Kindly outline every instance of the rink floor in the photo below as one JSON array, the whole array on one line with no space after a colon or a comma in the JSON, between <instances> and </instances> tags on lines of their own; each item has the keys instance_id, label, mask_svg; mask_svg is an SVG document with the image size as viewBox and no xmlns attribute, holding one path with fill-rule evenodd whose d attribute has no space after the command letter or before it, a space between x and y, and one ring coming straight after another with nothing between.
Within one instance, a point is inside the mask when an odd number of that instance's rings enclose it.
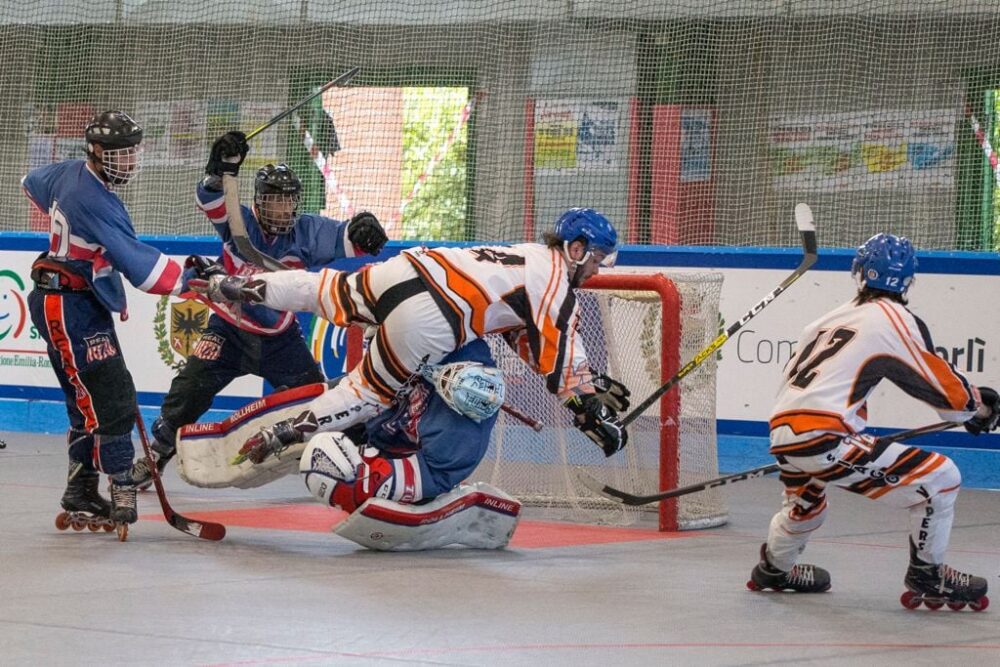
<instances>
[{"instance_id":1,"label":"rink floor","mask_svg":"<svg viewBox=\"0 0 1000 667\"><path fill-rule=\"evenodd\" d=\"M905 514L833 489L829 521L811 542L805 559L832 570L833 591L815 596L748 592L744 586L780 494L776 478L758 479L728 487L731 523L711 531L665 535L646 528L614 529L539 522L528 511L510 548L499 553L457 549L411 554L371 553L328 532L341 515L310 502L295 477L253 491L196 489L183 484L171 469L165 480L175 510L227 523L229 535L218 544L192 538L163 523L155 493L140 495L140 519L124 544L112 534L56 530L53 524L64 483L66 462L62 436L0 432L8 447L0 451L0 665L350 665L354 664L509 665L765 665L769 664L1000 665L1000 493L968 489L960 496L949 563L988 578L996 603L983 613L902 609L898 601L907 560Z\"/></svg>"}]
</instances>

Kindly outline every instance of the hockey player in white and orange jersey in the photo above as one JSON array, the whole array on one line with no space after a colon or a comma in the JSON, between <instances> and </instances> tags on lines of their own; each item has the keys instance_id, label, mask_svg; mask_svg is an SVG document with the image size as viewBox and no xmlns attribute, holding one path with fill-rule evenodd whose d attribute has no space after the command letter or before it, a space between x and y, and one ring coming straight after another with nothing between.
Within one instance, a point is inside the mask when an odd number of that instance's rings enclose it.
<instances>
[{"instance_id":1,"label":"hockey player in white and orange jersey","mask_svg":"<svg viewBox=\"0 0 1000 667\"><path fill-rule=\"evenodd\" d=\"M983 578L963 574L943 564L962 476L947 456L898 443L884 443L865 433L868 397L882 380L889 380L907 394L933 407L944 420L963 424L974 435L996 428L1000 399L992 388L972 386L951 364L936 355L927 326L906 307L906 294L915 277L916 261L914 248L908 239L879 233L859 248L851 268L860 288L855 298L804 328L797 350L784 369L784 378L770 422L770 451L778 460L785 489L783 507L771 520L768 538L748 585L755 590L767 588L819 593L830 588L830 573L813 565L795 563L812 533L823 523L827 508L825 488L830 484L909 511L911 561L904 583L912 594L939 606L944 602L982 604L988 586Z\"/></svg>"},{"instance_id":2,"label":"hockey player in white and orange jersey","mask_svg":"<svg viewBox=\"0 0 1000 667\"><path fill-rule=\"evenodd\" d=\"M363 325L375 332L359 365L340 383L312 401L299 417L266 427L247 441L242 452L256 463L321 431L342 431L379 413L423 364L434 364L466 343L490 333L503 333L534 370L546 378L547 388L574 412L577 426L610 456L627 444L627 433L618 420L617 411L627 409L627 389L607 376L592 376L583 342L576 332L579 313L573 289L604 267L614 264L618 235L608 219L592 208L566 210L545 243L461 248L410 249L389 260L353 273L325 270L318 273L290 271L246 278L217 276L199 287L212 299L260 303L273 308L310 311L340 326ZM370 472L360 483L365 493L396 500L403 488Z\"/></svg>"}]
</instances>

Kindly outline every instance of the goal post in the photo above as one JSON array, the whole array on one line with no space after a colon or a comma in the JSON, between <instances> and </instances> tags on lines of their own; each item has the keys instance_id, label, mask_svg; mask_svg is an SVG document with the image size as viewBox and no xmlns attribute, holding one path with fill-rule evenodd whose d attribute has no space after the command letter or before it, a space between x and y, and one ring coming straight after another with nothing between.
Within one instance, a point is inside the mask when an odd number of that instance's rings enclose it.
<instances>
[{"instance_id":1,"label":"goal post","mask_svg":"<svg viewBox=\"0 0 1000 667\"><path fill-rule=\"evenodd\" d=\"M544 383L499 337L488 337L493 354L507 381L507 402L546 425L539 434L505 415L499 417L487 454L471 479L486 481L521 499L526 505L541 508L544 518L615 525L630 525L654 519L660 531L704 528L722 524L728 519L724 496L716 490L645 507L627 507L595 495L576 480L576 467L617 488L665 490L718 476L715 422L715 355L655 403L629 426L629 445L610 458L574 427L571 413L545 387ZM633 404L650 395L679 369L681 362L694 356L718 335L721 273L601 274L577 291L581 318L575 335L582 335L592 368L624 383L631 391Z\"/></svg>"}]
</instances>

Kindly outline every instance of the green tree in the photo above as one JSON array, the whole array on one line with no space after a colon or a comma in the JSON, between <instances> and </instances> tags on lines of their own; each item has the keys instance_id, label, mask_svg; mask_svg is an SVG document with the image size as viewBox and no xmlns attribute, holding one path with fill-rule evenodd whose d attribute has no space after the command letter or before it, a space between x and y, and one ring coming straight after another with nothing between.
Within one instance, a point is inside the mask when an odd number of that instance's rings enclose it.
<instances>
[{"instance_id":1,"label":"green tree","mask_svg":"<svg viewBox=\"0 0 1000 667\"><path fill-rule=\"evenodd\" d=\"M466 208L466 172L467 126L462 128L440 162L432 165L435 158L446 144L457 125L462 110L468 102L468 88L411 87L403 90L403 169L401 197L406 198L411 194L419 178L432 168L414 197L404 208L401 221L402 237L409 240L464 240Z\"/></svg>"}]
</instances>

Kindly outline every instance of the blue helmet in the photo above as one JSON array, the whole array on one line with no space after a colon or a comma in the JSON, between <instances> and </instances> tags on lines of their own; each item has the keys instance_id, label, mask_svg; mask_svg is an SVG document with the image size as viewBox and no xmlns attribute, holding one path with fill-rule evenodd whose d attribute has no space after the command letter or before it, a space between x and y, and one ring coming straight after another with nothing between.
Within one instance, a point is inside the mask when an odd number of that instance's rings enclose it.
<instances>
[{"instance_id":1,"label":"blue helmet","mask_svg":"<svg viewBox=\"0 0 1000 667\"><path fill-rule=\"evenodd\" d=\"M613 225L606 216L592 208L571 208L561 214L555 224L554 235L565 242L572 242L581 238L585 239L587 244L585 252L589 254L596 250L604 253L605 257L600 264L606 267L613 267L617 254L617 233Z\"/></svg>"},{"instance_id":2,"label":"blue helmet","mask_svg":"<svg viewBox=\"0 0 1000 667\"><path fill-rule=\"evenodd\" d=\"M886 233L880 233L871 237L858 249L852 264L851 273L866 287L900 294L904 294L912 283L917 266L914 246L909 239Z\"/></svg>"}]
</instances>

